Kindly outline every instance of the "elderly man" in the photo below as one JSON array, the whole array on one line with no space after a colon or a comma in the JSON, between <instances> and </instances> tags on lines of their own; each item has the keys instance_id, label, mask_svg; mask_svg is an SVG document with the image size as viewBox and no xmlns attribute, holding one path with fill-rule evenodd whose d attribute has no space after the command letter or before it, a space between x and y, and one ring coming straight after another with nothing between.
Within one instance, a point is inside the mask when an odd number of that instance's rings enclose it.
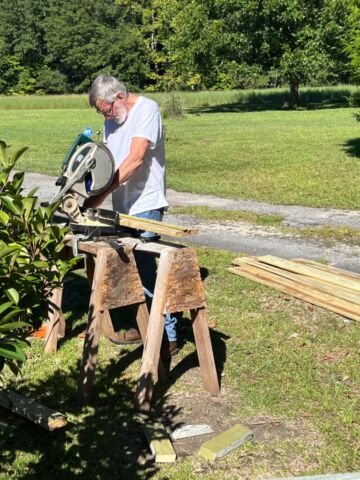
<instances>
[{"instance_id":1,"label":"elderly man","mask_svg":"<svg viewBox=\"0 0 360 480\"><path fill-rule=\"evenodd\" d=\"M164 210L168 205L165 196L165 154L163 130L161 117L158 106L155 102L145 97L128 92L125 85L112 76L104 75L99 75L92 84L89 93L89 101L91 106L96 108L97 112L105 117L104 126L104 141L112 153L115 161L116 172L113 183L107 191L100 195L86 200L85 206L95 208L101 204L108 194L112 194L113 209L119 212L153 220L162 220ZM154 259L145 253L136 252L136 260L146 295L151 299L155 284L156 274L156 264ZM165 328L167 340L164 344L162 350L164 356L177 354L176 327L176 318L167 314L165 321ZM119 332L111 340L116 343L121 344L134 343L141 340L137 330L131 329L125 332ZM141 235L144 240L148 240L157 235L144 231Z\"/></svg>"}]
</instances>

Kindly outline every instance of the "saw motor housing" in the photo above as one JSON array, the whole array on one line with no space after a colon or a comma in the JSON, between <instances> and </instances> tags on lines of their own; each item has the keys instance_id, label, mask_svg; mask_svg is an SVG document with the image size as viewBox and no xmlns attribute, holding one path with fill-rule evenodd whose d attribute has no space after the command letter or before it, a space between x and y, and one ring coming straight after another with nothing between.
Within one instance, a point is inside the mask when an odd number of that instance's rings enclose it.
<instances>
[{"instance_id":1,"label":"saw motor housing","mask_svg":"<svg viewBox=\"0 0 360 480\"><path fill-rule=\"evenodd\" d=\"M79 135L73 144L62 165L62 175L57 179L56 183L60 188L52 203L62 199L67 193L75 193L84 198L88 198L100 194L109 188L113 180L115 172L115 164L112 154L104 143L96 143L84 135Z\"/></svg>"}]
</instances>

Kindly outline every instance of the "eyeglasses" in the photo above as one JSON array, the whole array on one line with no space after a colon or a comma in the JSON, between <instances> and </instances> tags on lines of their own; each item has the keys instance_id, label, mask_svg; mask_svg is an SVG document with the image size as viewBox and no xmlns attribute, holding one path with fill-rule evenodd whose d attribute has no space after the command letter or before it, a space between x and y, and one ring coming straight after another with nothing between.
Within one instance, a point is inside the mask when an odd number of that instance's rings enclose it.
<instances>
[{"instance_id":1,"label":"eyeglasses","mask_svg":"<svg viewBox=\"0 0 360 480\"><path fill-rule=\"evenodd\" d=\"M111 103L110 107L107 111L103 112L105 111L101 111L97 109L96 108L96 113L106 116L111 116L113 113L113 106L115 102L115 101Z\"/></svg>"}]
</instances>

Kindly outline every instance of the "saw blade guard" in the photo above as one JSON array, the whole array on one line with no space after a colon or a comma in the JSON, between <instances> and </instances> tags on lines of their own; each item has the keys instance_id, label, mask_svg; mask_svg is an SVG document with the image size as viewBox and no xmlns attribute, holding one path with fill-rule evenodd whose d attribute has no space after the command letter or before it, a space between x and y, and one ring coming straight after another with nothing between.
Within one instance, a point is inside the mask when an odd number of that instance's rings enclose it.
<instances>
[{"instance_id":1,"label":"saw blade guard","mask_svg":"<svg viewBox=\"0 0 360 480\"><path fill-rule=\"evenodd\" d=\"M71 185L70 190L86 198L97 195L107 190L110 186L114 178L115 166L113 157L109 149L102 143L87 143L79 148L72 156L68 164L65 175L69 180L80 175L76 182Z\"/></svg>"}]
</instances>

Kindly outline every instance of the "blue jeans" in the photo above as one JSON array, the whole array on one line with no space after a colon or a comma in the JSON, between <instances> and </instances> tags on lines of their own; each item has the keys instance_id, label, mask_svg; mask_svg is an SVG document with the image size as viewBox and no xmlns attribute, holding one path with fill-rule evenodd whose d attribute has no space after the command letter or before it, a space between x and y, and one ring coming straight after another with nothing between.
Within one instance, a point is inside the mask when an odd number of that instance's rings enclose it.
<instances>
[{"instance_id":1,"label":"blue jeans","mask_svg":"<svg viewBox=\"0 0 360 480\"><path fill-rule=\"evenodd\" d=\"M157 266L154 255L146 252L135 251L134 254L140 276L147 299L148 306L150 307L155 287ZM176 326L177 318L167 312L165 319L165 330L168 341L177 341ZM164 208L139 213L134 215L136 217L152 220L161 221L163 217ZM154 237L158 237L158 235L152 232L145 231L140 234L140 237L148 240Z\"/></svg>"}]
</instances>

